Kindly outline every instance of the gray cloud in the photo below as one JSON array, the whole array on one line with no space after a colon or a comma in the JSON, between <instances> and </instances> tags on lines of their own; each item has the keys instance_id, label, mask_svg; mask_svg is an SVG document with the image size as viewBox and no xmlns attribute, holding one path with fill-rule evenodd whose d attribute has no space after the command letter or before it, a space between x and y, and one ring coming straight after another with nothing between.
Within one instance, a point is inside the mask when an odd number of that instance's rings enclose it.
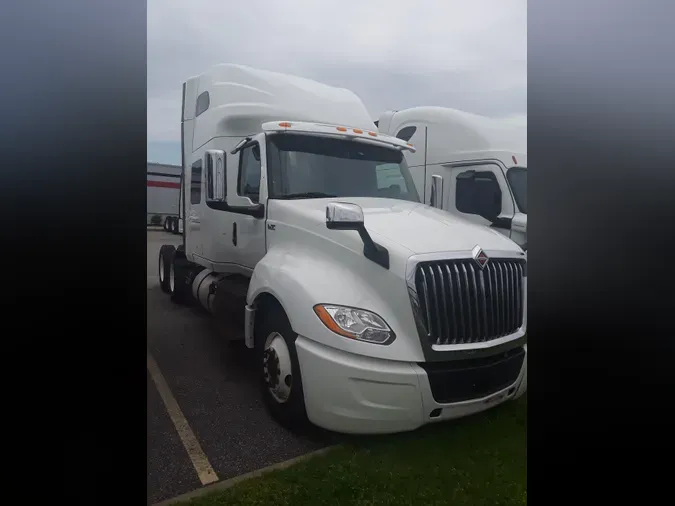
<instances>
[{"instance_id":1,"label":"gray cloud","mask_svg":"<svg viewBox=\"0 0 675 506\"><path fill-rule=\"evenodd\" d=\"M526 121L527 74L526 69L526 0L418 0L411 2L396 0L343 0L336 2L309 0L249 0L246 5L215 0L148 0L148 141L179 141L180 94L182 81L217 63L232 62L308 77L331 85L347 87L359 95L374 118L387 109L398 109L419 105L441 105L495 117L508 117L521 123Z\"/></svg>"}]
</instances>

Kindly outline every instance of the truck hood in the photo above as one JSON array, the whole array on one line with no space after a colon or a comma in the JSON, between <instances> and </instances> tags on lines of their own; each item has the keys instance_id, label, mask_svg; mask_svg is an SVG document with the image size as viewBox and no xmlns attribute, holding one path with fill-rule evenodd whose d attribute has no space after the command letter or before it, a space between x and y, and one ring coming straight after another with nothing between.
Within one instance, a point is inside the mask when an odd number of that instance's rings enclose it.
<instances>
[{"instance_id":1,"label":"truck hood","mask_svg":"<svg viewBox=\"0 0 675 506\"><path fill-rule=\"evenodd\" d=\"M270 217L274 219L278 218L290 225L302 228L312 228L314 233L334 238L337 231L327 229L325 225L326 207L329 202L347 202L359 205L363 209L365 226L375 241L385 239L384 243L393 243L413 254L459 251L469 251L477 245L486 250L520 251L519 247L507 237L489 228L471 223L459 216L418 203L394 199L360 197L355 198L306 199L289 201L279 200L270 200Z\"/></svg>"}]
</instances>

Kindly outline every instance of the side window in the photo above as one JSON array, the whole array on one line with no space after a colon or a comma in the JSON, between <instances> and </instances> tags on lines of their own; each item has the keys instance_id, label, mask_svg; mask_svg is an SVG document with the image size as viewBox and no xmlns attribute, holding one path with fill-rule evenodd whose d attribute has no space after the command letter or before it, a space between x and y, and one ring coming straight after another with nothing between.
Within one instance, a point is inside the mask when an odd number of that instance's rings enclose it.
<instances>
[{"instance_id":1,"label":"side window","mask_svg":"<svg viewBox=\"0 0 675 506\"><path fill-rule=\"evenodd\" d=\"M406 142L407 142L412 138L415 133L417 129L415 126L407 126L409 127L405 127L399 131L396 135L396 137Z\"/></svg>"},{"instance_id":2,"label":"side window","mask_svg":"<svg viewBox=\"0 0 675 506\"><path fill-rule=\"evenodd\" d=\"M259 145L257 143L244 149L240 153L238 183L238 195L248 197L256 204L259 200L259 193L261 174L261 157Z\"/></svg>"},{"instance_id":3,"label":"side window","mask_svg":"<svg viewBox=\"0 0 675 506\"><path fill-rule=\"evenodd\" d=\"M201 202L202 172L202 162L203 161L199 160L193 164L191 170L191 183L190 200L191 204L198 204Z\"/></svg>"},{"instance_id":4,"label":"side window","mask_svg":"<svg viewBox=\"0 0 675 506\"><path fill-rule=\"evenodd\" d=\"M455 201L457 210L463 213L479 215L489 220L493 220L501 213L502 203L502 196L498 181L494 173L487 171L476 171L470 170L457 175L455 195Z\"/></svg>"},{"instance_id":5,"label":"side window","mask_svg":"<svg viewBox=\"0 0 675 506\"><path fill-rule=\"evenodd\" d=\"M204 92L198 96L196 106L195 116L199 116L209 108L210 104L210 97L208 92Z\"/></svg>"}]
</instances>

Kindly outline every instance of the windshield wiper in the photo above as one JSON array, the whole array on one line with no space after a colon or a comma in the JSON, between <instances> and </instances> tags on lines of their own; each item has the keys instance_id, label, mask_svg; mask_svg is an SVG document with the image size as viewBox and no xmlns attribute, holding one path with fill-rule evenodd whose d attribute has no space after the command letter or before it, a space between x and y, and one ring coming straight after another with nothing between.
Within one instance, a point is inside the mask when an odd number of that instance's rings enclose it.
<instances>
[{"instance_id":1,"label":"windshield wiper","mask_svg":"<svg viewBox=\"0 0 675 506\"><path fill-rule=\"evenodd\" d=\"M332 198L337 197L337 195L329 194L321 192L303 192L301 193L294 193L283 195L276 196L273 198L286 200L299 199L325 198Z\"/></svg>"}]
</instances>

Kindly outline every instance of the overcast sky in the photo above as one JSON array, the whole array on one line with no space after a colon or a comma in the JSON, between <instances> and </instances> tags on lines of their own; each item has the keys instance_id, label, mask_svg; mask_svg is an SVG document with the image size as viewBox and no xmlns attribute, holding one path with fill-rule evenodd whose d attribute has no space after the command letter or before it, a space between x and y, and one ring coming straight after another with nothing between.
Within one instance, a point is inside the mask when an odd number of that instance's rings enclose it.
<instances>
[{"instance_id":1,"label":"overcast sky","mask_svg":"<svg viewBox=\"0 0 675 506\"><path fill-rule=\"evenodd\" d=\"M148 160L180 165L180 111L182 82L217 63L237 63L309 78L331 85L349 88L361 97L374 120L385 110L424 105L445 106L494 117L509 118L515 122L526 123L527 93L526 0L418 0L404 2L400 0L249 0L245 2L222 0L148 0Z\"/></svg>"}]
</instances>

